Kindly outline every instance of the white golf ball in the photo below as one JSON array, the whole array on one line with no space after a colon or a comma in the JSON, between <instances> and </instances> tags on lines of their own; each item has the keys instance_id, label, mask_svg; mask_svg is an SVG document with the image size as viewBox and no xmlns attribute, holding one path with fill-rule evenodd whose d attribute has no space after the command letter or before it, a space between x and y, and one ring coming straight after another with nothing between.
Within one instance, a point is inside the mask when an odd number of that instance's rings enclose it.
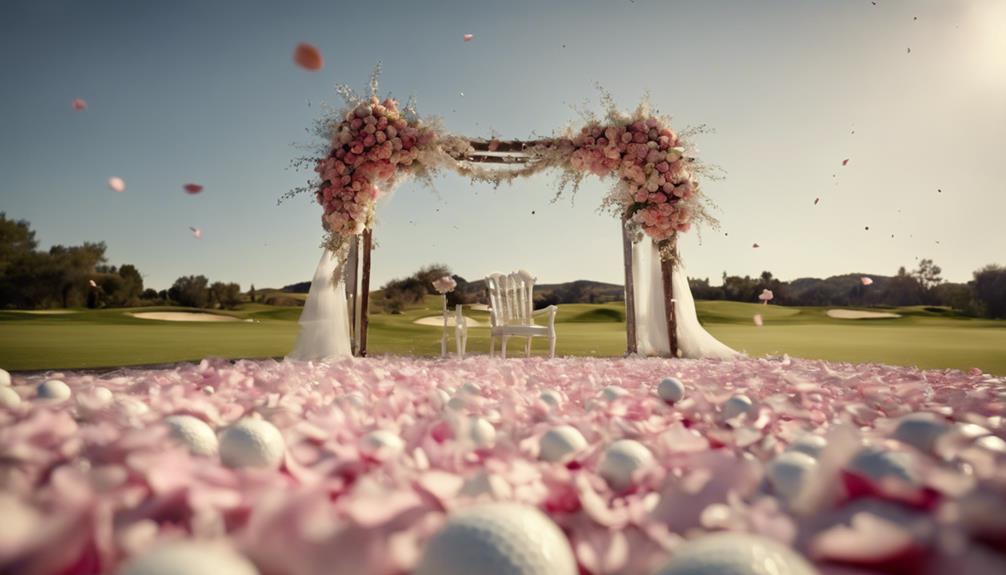
<instances>
[{"instance_id":1,"label":"white golf ball","mask_svg":"<svg viewBox=\"0 0 1006 575\"><path fill-rule=\"evenodd\" d=\"M615 386L607 386L602 389L600 393L602 398L607 401L611 402L628 395L628 391L621 387Z\"/></svg>"},{"instance_id":2,"label":"white golf ball","mask_svg":"<svg viewBox=\"0 0 1006 575\"><path fill-rule=\"evenodd\" d=\"M364 435L361 439L359 444L361 452L370 457L383 459L393 457L401 453L405 447L404 441L397 434L387 430L374 430Z\"/></svg>"},{"instance_id":3,"label":"white golf ball","mask_svg":"<svg viewBox=\"0 0 1006 575\"><path fill-rule=\"evenodd\" d=\"M229 547L209 542L185 541L162 545L131 560L118 571L118 575L258 575L258 571L248 559Z\"/></svg>"},{"instance_id":4,"label":"white golf ball","mask_svg":"<svg viewBox=\"0 0 1006 575\"><path fill-rule=\"evenodd\" d=\"M565 462L578 452L587 447L587 441L578 429L569 425L563 425L551 429L541 436L540 442L539 459L550 462Z\"/></svg>"},{"instance_id":5,"label":"white golf ball","mask_svg":"<svg viewBox=\"0 0 1006 575\"><path fill-rule=\"evenodd\" d=\"M767 538L745 533L734 532L711 534L689 541L675 550L672 558L656 575L816 575L816 571L809 562L794 550Z\"/></svg>"},{"instance_id":6,"label":"white golf ball","mask_svg":"<svg viewBox=\"0 0 1006 575\"><path fill-rule=\"evenodd\" d=\"M847 470L876 482L886 478L894 478L913 485L917 484L919 480L914 466L912 456L908 453L888 450L876 447L867 447L858 452L847 464Z\"/></svg>"},{"instance_id":7,"label":"white golf ball","mask_svg":"<svg viewBox=\"0 0 1006 575\"><path fill-rule=\"evenodd\" d=\"M21 405L21 397L13 388L0 386L0 407L11 409Z\"/></svg>"},{"instance_id":8,"label":"white golf ball","mask_svg":"<svg viewBox=\"0 0 1006 575\"><path fill-rule=\"evenodd\" d=\"M46 400L59 401L63 401L69 399L71 395L71 390L67 384L60 380L52 379L39 384L36 389L38 398Z\"/></svg>"},{"instance_id":9,"label":"white golf ball","mask_svg":"<svg viewBox=\"0 0 1006 575\"><path fill-rule=\"evenodd\" d=\"M81 393L76 396L78 405L84 413L89 413L98 412L110 406L114 403L114 397L112 393L109 389L102 387L96 387L89 392Z\"/></svg>"},{"instance_id":10,"label":"white golf ball","mask_svg":"<svg viewBox=\"0 0 1006 575\"><path fill-rule=\"evenodd\" d=\"M469 420L468 434L468 438L476 448L483 449L491 447L495 443L496 431L492 424L486 419L480 417L476 417Z\"/></svg>"},{"instance_id":11,"label":"white golf ball","mask_svg":"<svg viewBox=\"0 0 1006 575\"><path fill-rule=\"evenodd\" d=\"M0 369L0 387L11 386L12 382L10 373L3 369Z\"/></svg>"},{"instance_id":12,"label":"white golf ball","mask_svg":"<svg viewBox=\"0 0 1006 575\"><path fill-rule=\"evenodd\" d=\"M469 382L464 384L460 387L459 392L465 394L473 396L480 396L482 393L481 387L474 383Z\"/></svg>"},{"instance_id":13,"label":"white golf ball","mask_svg":"<svg viewBox=\"0 0 1006 575\"><path fill-rule=\"evenodd\" d=\"M560 529L540 511L532 507L514 503L490 503L462 510L452 515L445 524L427 543L415 575L555 575L575 575L579 571L568 541Z\"/></svg>"},{"instance_id":14,"label":"white golf ball","mask_svg":"<svg viewBox=\"0 0 1006 575\"><path fill-rule=\"evenodd\" d=\"M799 451L788 451L779 455L769 463L765 472L774 492L784 501L790 501L801 493L810 475L817 466L817 461L811 456Z\"/></svg>"},{"instance_id":15,"label":"white golf ball","mask_svg":"<svg viewBox=\"0 0 1006 575\"><path fill-rule=\"evenodd\" d=\"M553 409L559 408L564 401L562 395L557 391L551 389L542 391L539 395L539 399L550 406Z\"/></svg>"},{"instance_id":16,"label":"white golf ball","mask_svg":"<svg viewBox=\"0 0 1006 575\"><path fill-rule=\"evenodd\" d=\"M604 451L598 467L598 472L605 480L613 490L621 492L633 486L634 480L634 474L639 470L651 465L653 461L653 455L647 448L635 440L623 439L610 444Z\"/></svg>"},{"instance_id":17,"label":"white golf ball","mask_svg":"<svg viewBox=\"0 0 1006 575\"><path fill-rule=\"evenodd\" d=\"M925 452L932 451L938 438L952 429L951 425L941 418L931 413L921 412L904 416L899 421L892 434L893 438L903 443Z\"/></svg>"},{"instance_id":18,"label":"white golf ball","mask_svg":"<svg viewBox=\"0 0 1006 575\"><path fill-rule=\"evenodd\" d=\"M219 440L220 457L223 463L229 467L236 468L247 467L270 468L278 468L283 458L285 450L285 443L281 432L273 425L266 420L251 418L244 418L224 430L221 434Z\"/></svg>"},{"instance_id":19,"label":"white golf ball","mask_svg":"<svg viewBox=\"0 0 1006 575\"><path fill-rule=\"evenodd\" d=\"M810 434L806 434L798 438L788 445L786 450L792 452L800 452L816 458L827 446L827 440L822 436Z\"/></svg>"},{"instance_id":20,"label":"white golf ball","mask_svg":"<svg viewBox=\"0 0 1006 575\"><path fill-rule=\"evenodd\" d=\"M164 423L168 426L170 436L188 449L192 454L200 456L214 456L218 451L219 445L217 437L213 429L201 419L190 415L173 415L164 419Z\"/></svg>"},{"instance_id":21,"label":"white golf ball","mask_svg":"<svg viewBox=\"0 0 1006 575\"><path fill-rule=\"evenodd\" d=\"M657 390L658 394L664 401L674 403L679 401L684 397L685 389L683 383L676 378L670 377L662 380L659 384Z\"/></svg>"},{"instance_id":22,"label":"white golf ball","mask_svg":"<svg viewBox=\"0 0 1006 575\"><path fill-rule=\"evenodd\" d=\"M343 401L350 404L357 408L363 409L366 405L366 400L362 394L354 391L347 394L342 397Z\"/></svg>"},{"instance_id":23,"label":"white golf ball","mask_svg":"<svg viewBox=\"0 0 1006 575\"><path fill-rule=\"evenodd\" d=\"M449 401L446 404L446 408L453 411L463 412L467 409L468 403L463 396L457 395L449 399Z\"/></svg>"},{"instance_id":24,"label":"white golf ball","mask_svg":"<svg viewBox=\"0 0 1006 575\"><path fill-rule=\"evenodd\" d=\"M440 388L436 388L431 391L430 397L436 406L441 407L441 408L447 405L451 398L450 394L444 390Z\"/></svg>"},{"instance_id":25,"label":"white golf ball","mask_svg":"<svg viewBox=\"0 0 1006 575\"><path fill-rule=\"evenodd\" d=\"M752 413L754 409L754 403L745 395L739 394L731 397L722 405L722 415L723 419L733 419L742 415L748 415Z\"/></svg>"}]
</instances>

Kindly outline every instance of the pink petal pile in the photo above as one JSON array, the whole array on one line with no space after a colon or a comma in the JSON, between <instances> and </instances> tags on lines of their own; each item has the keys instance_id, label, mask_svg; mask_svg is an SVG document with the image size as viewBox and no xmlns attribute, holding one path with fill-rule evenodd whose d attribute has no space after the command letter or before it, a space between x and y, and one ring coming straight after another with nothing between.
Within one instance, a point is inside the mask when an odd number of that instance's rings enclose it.
<instances>
[{"instance_id":1,"label":"pink petal pile","mask_svg":"<svg viewBox=\"0 0 1006 575\"><path fill-rule=\"evenodd\" d=\"M263 575L404 574L416 568L426 544L453 511L493 500L513 501L542 510L566 535L582 574L654 574L685 541L721 531L752 533L793 548L824 573L1006 573L1006 393L1003 379L980 373L772 358L729 361L641 359L493 359L437 360L385 357L327 363L207 360L166 369L124 369L105 374L77 373L15 374L0 394L0 572L30 575L109 573L174 541L228 542ZM281 457L265 465L239 466L225 444L238 423L276 429ZM165 418L213 430L197 437L201 449L179 440ZM656 391L662 379L674 377L684 386L669 404ZM550 434L549 457L541 456L542 437ZM612 456L615 443L635 459Z\"/></svg>"}]
</instances>

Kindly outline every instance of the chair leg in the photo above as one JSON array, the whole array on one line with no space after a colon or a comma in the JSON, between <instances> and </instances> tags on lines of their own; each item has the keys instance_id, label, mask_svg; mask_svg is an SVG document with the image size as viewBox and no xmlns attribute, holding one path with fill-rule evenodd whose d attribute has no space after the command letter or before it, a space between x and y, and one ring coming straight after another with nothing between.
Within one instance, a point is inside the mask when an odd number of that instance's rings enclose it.
<instances>
[{"instance_id":1,"label":"chair leg","mask_svg":"<svg viewBox=\"0 0 1006 575\"><path fill-rule=\"evenodd\" d=\"M489 354L490 358L495 357L495 347L496 337L491 335L490 340L490 347Z\"/></svg>"},{"instance_id":2,"label":"chair leg","mask_svg":"<svg viewBox=\"0 0 1006 575\"><path fill-rule=\"evenodd\" d=\"M549 357L554 359L555 355L555 350L556 338L554 334L552 334L549 339Z\"/></svg>"},{"instance_id":3,"label":"chair leg","mask_svg":"<svg viewBox=\"0 0 1006 575\"><path fill-rule=\"evenodd\" d=\"M525 353L526 357L530 357L531 355L531 351L532 337L528 335L527 340L525 346Z\"/></svg>"},{"instance_id":4,"label":"chair leg","mask_svg":"<svg viewBox=\"0 0 1006 575\"><path fill-rule=\"evenodd\" d=\"M509 336L503 334L502 339L501 353L503 359L506 359L507 353L507 347Z\"/></svg>"}]
</instances>

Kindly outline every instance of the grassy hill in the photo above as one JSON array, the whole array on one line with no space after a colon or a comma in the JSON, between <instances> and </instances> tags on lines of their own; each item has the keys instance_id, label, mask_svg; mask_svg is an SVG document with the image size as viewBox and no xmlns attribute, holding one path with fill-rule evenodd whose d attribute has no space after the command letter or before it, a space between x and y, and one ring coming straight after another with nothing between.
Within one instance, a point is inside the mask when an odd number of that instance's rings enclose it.
<instances>
[{"instance_id":1,"label":"grassy hill","mask_svg":"<svg viewBox=\"0 0 1006 575\"><path fill-rule=\"evenodd\" d=\"M187 308L170 307L93 310L68 310L74 313L0 312L0 367L11 370L66 369L168 363L210 356L232 358L281 357L294 347L301 308L248 303L236 311L213 311L242 321L212 322L177 322L140 319L128 314L141 311L194 311ZM698 301L699 318L712 334L734 348L756 355L788 353L793 356L855 362L879 362L937 368L968 368L976 365L992 373L1006 374L1006 322L962 317L945 308L910 307L890 309L902 316L894 319L842 320L826 316L827 308L767 306L725 301ZM619 356L625 351L624 306L619 302L603 304L565 304L558 307L558 355ZM433 356L439 354L441 328L416 324L417 319L440 316L440 297L432 296L398 314L373 313L368 345L372 354L388 353ZM489 342L486 311L469 311L465 314L482 325L470 329L468 353L487 353ZM523 353L523 340L511 339L511 354ZM545 354L546 342L538 340L534 345L535 355ZM752 316L758 312L764 317L764 327L754 326Z\"/></svg>"}]
</instances>

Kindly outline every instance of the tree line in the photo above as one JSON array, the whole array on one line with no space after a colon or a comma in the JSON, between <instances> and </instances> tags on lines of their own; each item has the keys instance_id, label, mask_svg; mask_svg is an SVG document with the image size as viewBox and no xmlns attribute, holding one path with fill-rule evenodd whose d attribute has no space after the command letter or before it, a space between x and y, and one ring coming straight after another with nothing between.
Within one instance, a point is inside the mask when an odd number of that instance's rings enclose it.
<instances>
[{"instance_id":1,"label":"tree line","mask_svg":"<svg viewBox=\"0 0 1006 575\"><path fill-rule=\"evenodd\" d=\"M0 211L0 309L36 309L78 307L97 308L160 305L176 305L192 307L233 309L245 300L237 283L211 282L204 276L184 276L177 279L169 289L160 291L145 287L142 275L134 265L128 264L117 266L107 264L105 242L86 242L77 246L54 245L48 250L39 250L35 232L27 221L10 219ZM254 285L249 293L254 302Z\"/></svg>"},{"instance_id":2,"label":"tree line","mask_svg":"<svg viewBox=\"0 0 1006 575\"><path fill-rule=\"evenodd\" d=\"M945 306L969 315L992 318L1006 318L1006 268L996 265L989 265L973 272L973 279L965 283L946 282L941 278L942 269L930 259L922 259L915 270L909 271L902 265L892 277L861 274L844 274L823 279L815 278L801 278L788 282L776 279L770 271L764 271L759 277L722 275L720 286L711 285L708 279L690 279L689 283L695 299L755 302L765 288L773 292L772 304L800 306Z\"/></svg>"}]
</instances>

